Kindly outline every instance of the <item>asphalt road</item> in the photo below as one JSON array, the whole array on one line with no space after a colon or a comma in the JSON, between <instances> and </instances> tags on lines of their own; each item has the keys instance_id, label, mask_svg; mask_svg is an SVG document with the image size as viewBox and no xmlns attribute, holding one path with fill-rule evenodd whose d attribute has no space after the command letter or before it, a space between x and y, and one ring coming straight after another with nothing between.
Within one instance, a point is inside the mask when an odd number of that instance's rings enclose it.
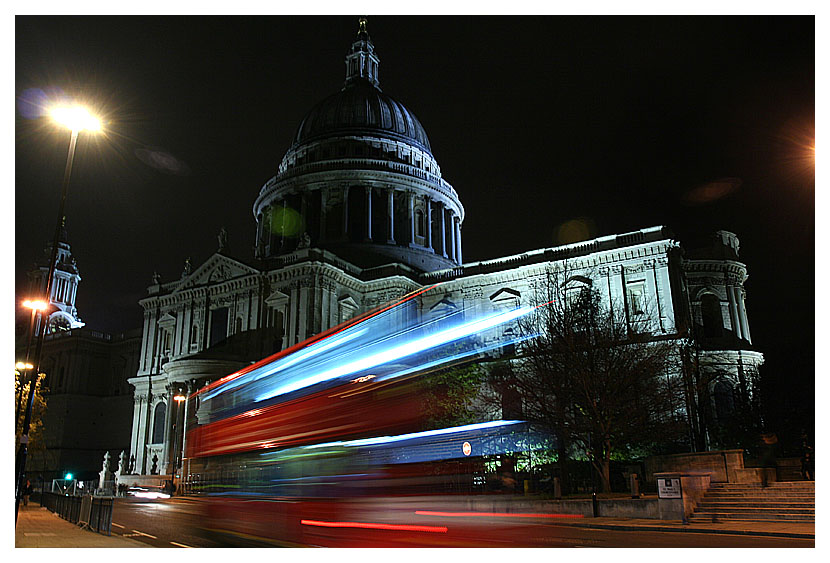
<instances>
[{"instance_id":1,"label":"asphalt road","mask_svg":"<svg viewBox=\"0 0 830 563\"><path fill-rule=\"evenodd\" d=\"M432 547L565 547L598 548L602 547L657 548L727 547L748 548L783 547L814 547L814 540L737 535L692 533L688 532L626 531L591 529L545 523L529 523L522 527L519 534L510 533L509 529L515 526L514 522L501 522L495 519L487 524L495 533L472 537L466 534L443 538ZM135 499L117 499L114 510L112 533L131 538L155 547L172 548L207 547L222 547L222 545L198 533L199 513L199 500L174 498L169 500L143 501ZM417 547L405 539L398 544L402 547ZM510 537L522 537L513 542Z\"/></svg>"},{"instance_id":2,"label":"asphalt road","mask_svg":"<svg viewBox=\"0 0 830 563\"><path fill-rule=\"evenodd\" d=\"M198 516L198 503L186 499L152 500L144 500L128 498L117 498L113 510L112 533L146 543L154 547L173 548L208 547L220 547L220 545L201 535L197 532Z\"/></svg>"}]
</instances>

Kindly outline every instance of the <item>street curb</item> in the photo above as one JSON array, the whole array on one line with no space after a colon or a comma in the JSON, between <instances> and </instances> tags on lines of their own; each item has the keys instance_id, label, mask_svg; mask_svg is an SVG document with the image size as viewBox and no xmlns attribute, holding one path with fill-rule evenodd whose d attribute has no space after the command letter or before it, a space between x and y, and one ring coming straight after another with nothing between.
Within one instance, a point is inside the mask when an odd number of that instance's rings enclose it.
<instances>
[{"instance_id":1,"label":"street curb","mask_svg":"<svg viewBox=\"0 0 830 563\"><path fill-rule=\"evenodd\" d=\"M672 527L650 526L610 525L601 524L565 523L560 525L585 528L628 531L649 531L691 533L758 536L771 537L803 539L810 539L815 540L815 534L800 533L794 532L774 532L739 530L729 530L696 528L684 527L680 528Z\"/></svg>"}]
</instances>

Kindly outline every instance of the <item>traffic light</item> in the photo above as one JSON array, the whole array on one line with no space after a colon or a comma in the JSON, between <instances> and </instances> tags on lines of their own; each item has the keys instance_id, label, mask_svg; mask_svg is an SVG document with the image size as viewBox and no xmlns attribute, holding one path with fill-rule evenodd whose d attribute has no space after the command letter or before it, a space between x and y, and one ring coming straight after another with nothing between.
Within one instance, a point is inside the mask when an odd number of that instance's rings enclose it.
<instances>
[{"instance_id":1,"label":"traffic light","mask_svg":"<svg viewBox=\"0 0 830 563\"><path fill-rule=\"evenodd\" d=\"M73 477L72 473L66 473L65 478L65 480L71 480Z\"/></svg>"}]
</instances>

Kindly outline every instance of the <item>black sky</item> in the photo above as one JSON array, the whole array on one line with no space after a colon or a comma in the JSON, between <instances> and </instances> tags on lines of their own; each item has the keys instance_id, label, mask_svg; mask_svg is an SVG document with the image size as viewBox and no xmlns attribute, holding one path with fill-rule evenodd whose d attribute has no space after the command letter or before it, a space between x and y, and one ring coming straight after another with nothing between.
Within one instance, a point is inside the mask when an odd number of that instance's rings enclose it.
<instances>
[{"instance_id":1,"label":"black sky","mask_svg":"<svg viewBox=\"0 0 830 563\"><path fill-rule=\"evenodd\" d=\"M455 187L466 209L463 236L465 263L555 245L560 224L581 217L594 225L593 237L667 224L684 243L723 228L737 233L749 272L747 303L753 340L782 391L798 388L782 400L781 413L804 400L813 403L815 301L815 221L813 161L807 157L814 135L814 17L374 17L369 17L369 31L380 59L380 86L415 113L426 129L444 177ZM250 258L255 228L251 206L261 186L274 175L299 121L314 104L342 87L345 53L357 31L357 17L16 17L16 96L31 88L59 87L69 94L93 101L108 118L106 137L79 143L67 206L67 230L83 278L77 298L79 314L89 327L114 332L141 326L140 300L155 270L166 280L177 279L188 256L197 266L217 250L216 234L225 225L233 252ZM18 112L16 120L15 199L16 299L22 297L25 277L54 229L68 138L39 119L27 119ZM136 150L162 148L188 166L189 175L164 174L142 162ZM725 197L697 206L686 202L689 192L724 178L740 178L740 187Z\"/></svg>"}]
</instances>

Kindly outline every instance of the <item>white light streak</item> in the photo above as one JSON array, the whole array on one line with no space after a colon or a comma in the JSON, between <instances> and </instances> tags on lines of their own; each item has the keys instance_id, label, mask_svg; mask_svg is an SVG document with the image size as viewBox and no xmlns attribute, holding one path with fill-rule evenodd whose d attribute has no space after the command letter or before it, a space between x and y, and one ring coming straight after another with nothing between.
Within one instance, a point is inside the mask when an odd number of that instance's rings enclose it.
<instances>
[{"instance_id":1,"label":"white light streak","mask_svg":"<svg viewBox=\"0 0 830 563\"><path fill-rule=\"evenodd\" d=\"M534 307L523 307L511 311L498 313L468 322L422 337L413 340L373 354L368 354L355 360L304 378L294 380L272 388L256 397L254 401L262 401L310 386L365 370L408 357L423 351L456 341L460 339L489 329L500 324L509 322L532 311Z\"/></svg>"}]
</instances>

